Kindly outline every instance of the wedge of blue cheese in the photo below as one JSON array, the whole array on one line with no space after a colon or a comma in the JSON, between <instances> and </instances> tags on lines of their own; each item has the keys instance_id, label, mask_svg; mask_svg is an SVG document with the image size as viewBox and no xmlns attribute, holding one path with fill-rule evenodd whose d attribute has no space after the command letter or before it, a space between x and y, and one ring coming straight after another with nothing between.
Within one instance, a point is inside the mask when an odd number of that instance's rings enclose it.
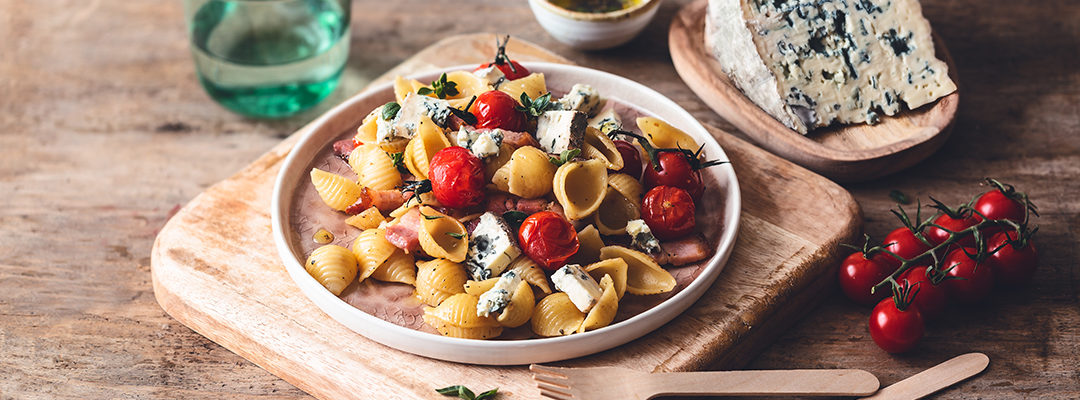
<instances>
[{"instance_id":1,"label":"wedge of blue cheese","mask_svg":"<svg viewBox=\"0 0 1080 400\"><path fill-rule=\"evenodd\" d=\"M628 222L626 226L627 232L631 239L631 245L646 253L654 253L660 251L660 244L651 231L648 225L641 219L636 219Z\"/></svg>"},{"instance_id":2,"label":"wedge of blue cheese","mask_svg":"<svg viewBox=\"0 0 1080 400\"><path fill-rule=\"evenodd\" d=\"M586 314L596 303L602 294L602 290L598 283L579 265L575 264L568 264L557 270L551 277L556 289L567 294L569 298L576 308Z\"/></svg>"},{"instance_id":3,"label":"wedge of blue cheese","mask_svg":"<svg viewBox=\"0 0 1080 400\"><path fill-rule=\"evenodd\" d=\"M622 129L622 123L620 118L612 107L605 108L587 121L587 126L595 128L605 135L612 131Z\"/></svg>"},{"instance_id":4,"label":"wedge of blue cheese","mask_svg":"<svg viewBox=\"0 0 1080 400\"><path fill-rule=\"evenodd\" d=\"M498 128L494 129L477 130L467 126L462 126L459 130L456 136L457 145L468 149L479 158L483 158L498 155L500 146L504 137L504 131Z\"/></svg>"},{"instance_id":5,"label":"wedge of blue cheese","mask_svg":"<svg viewBox=\"0 0 1080 400\"><path fill-rule=\"evenodd\" d=\"M400 139L410 139L414 137L420 123L422 116L428 116L435 124L445 128L451 115L450 104L445 100L421 95L414 93L409 93L403 100L399 111L394 119L390 121L379 119L376 124L377 128L376 137L379 144Z\"/></svg>"},{"instance_id":6,"label":"wedge of blue cheese","mask_svg":"<svg viewBox=\"0 0 1080 400\"><path fill-rule=\"evenodd\" d=\"M543 150L549 153L560 154L564 151L581 147L583 142L587 123L587 117L585 113L578 111L559 110L561 111L546 111L538 118L536 138Z\"/></svg>"},{"instance_id":7,"label":"wedge of blue cheese","mask_svg":"<svg viewBox=\"0 0 1080 400\"><path fill-rule=\"evenodd\" d=\"M486 317L495 314L501 313L509 304L512 295L519 285L522 280L518 274L513 271L505 271L499 278L493 287L479 296L479 300L477 306L477 315Z\"/></svg>"},{"instance_id":8,"label":"wedge of blue cheese","mask_svg":"<svg viewBox=\"0 0 1080 400\"><path fill-rule=\"evenodd\" d=\"M929 23L922 15L920 3L913 0L710 0L707 11L705 42L723 69L749 98L765 111L790 128L804 134L815 128L837 123L876 123L884 115L894 115L904 108L914 109L954 92L957 86L948 76L947 65L936 57Z\"/></svg>"},{"instance_id":9,"label":"wedge of blue cheese","mask_svg":"<svg viewBox=\"0 0 1080 400\"><path fill-rule=\"evenodd\" d=\"M601 98L598 91L589 85L579 83L572 86L571 90L565 95L558 100L561 110L568 110L579 111L589 115L594 114L600 106Z\"/></svg>"},{"instance_id":10,"label":"wedge of blue cheese","mask_svg":"<svg viewBox=\"0 0 1080 400\"><path fill-rule=\"evenodd\" d=\"M497 89L501 84L507 80L505 75L496 65L492 64L491 66L474 71L473 74L489 83L493 88Z\"/></svg>"},{"instance_id":11,"label":"wedge of blue cheese","mask_svg":"<svg viewBox=\"0 0 1080 400\"><path fill-rule=\"evenodd\" d=\"M479 217L479 221L471 234L465 264L473 280L479 281L498 276L505 270L509 263L521 254L521 250L516 244L509 228L501 218L490 212L486 212Z\"/></svg>"}]
</instances>

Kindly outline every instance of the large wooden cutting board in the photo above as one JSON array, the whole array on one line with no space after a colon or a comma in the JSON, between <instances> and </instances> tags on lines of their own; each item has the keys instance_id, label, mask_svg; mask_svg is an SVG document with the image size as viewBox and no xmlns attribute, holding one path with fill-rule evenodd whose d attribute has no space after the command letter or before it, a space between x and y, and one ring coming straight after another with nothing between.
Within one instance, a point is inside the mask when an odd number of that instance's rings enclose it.
<instances>
[{"instance_id":1,"label":"large wooden cutting board","mask_svg":"<svg viewBox=\"0 0 1080 400\"><path fill-rule=\"evenodd\" d=\"M159 233L152 254L152 276L156 298L166 312L189 327L313 395L325 399L360 398L441 398L432 389L459 383L481 391L498 386L507 398L534 398L538 395L526 367L493 367L465 365L424 358L385 347L356 334L325 315L296 288L278 259L271 233L269 210L273 185L281 162L306 128L300 130L233 176L207 189L176 214ZM860 231L861 215L851 195L834 183L719 130L710 128L734 165L742 190L744 207L739 238L728 265L709 291L689 310L653 333L623 346L588 357L557 363L566 366L618 365L648 371L673 371L740 367L797 320L833 285L835 266L842 251L838 244L854 241ZM449 38L435 44L384 75L380 80L439 66L484 62L494 50L494 35L476 34ZM508 51L513 58L532 61L569 62L537 46L514 39Z\"/></svg>"}]
</instances>

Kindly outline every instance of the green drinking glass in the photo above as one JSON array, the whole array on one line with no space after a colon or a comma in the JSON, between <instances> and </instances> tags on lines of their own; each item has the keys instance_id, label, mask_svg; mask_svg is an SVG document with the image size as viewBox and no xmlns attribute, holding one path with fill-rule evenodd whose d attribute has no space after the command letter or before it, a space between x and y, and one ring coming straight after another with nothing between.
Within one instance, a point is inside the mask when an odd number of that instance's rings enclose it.
<instances>
[{"instance_id":1,"label":"green drinking glass","mask_svg":"<svg viewBox=\"0 0 1080 400\"><path fill-rule=\"evenodd\" d=\"M211 97L226 108L247 116L266 118L286 117L312 107L324 99L336 88L347 59L349 44L350 0L185 0L185 11L197 74L201 83Z\"/></svg>"}]
</instances>

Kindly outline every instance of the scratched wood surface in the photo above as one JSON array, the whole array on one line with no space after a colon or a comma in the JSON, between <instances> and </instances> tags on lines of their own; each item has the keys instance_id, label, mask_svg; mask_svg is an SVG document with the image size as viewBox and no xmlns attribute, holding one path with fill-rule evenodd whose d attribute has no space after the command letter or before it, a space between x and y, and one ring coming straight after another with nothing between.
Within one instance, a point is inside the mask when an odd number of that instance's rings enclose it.
<instances>
[{"instance_id":1,"label":"scratched wood surface","mask_svg":"<svg viewBox=\"0 0 1080 400\"><path fill-rule=\"evenodd\" d=\"M668 24L686 0L668 0L643 34L623 48L591 53L576 52L554 41L537 25L525 3L488 0L433 2L418 0L354 1L351 53L343 88L320 109L287 120L261 121L242 118L213 105L196 81L185 37L181 2L137 2L54 0L0 0L0 377L0 398L188 398L291 399L308 397L304 392L168 317L154 299L150 276L150 250L157 232L174 211L213 184L232 175L333 104L356 92L372 79L447 34L486 31L507 32L539 44L579 64L613 72L646 84L670 97L702 121L738 134L735 129L706 107L677 76L667 53ZM989 175L1020 185L1038 202L1043 216L1039 236L1042 265L1028 289L1000 294L985 307L953 310L949 321L933 325L916 353L892 357L875 348L865 330L868 309L850 304L835 293L751 361L747 368L863 368L890 384L959 353L981 350L993 359L987 372L940 394L941 398L1080 398L1076 355L1080 353L1080 201L1080 73L1080 4L1074 1L924 0L924 11L954 53L964 95L953 134L938 153L903 173L847 187L863 209L866 232L880 238L896 225L887 212L892 188L925 199L928 194L952 203L969 199L979 178Z\"/></svg>"}]
</instances>

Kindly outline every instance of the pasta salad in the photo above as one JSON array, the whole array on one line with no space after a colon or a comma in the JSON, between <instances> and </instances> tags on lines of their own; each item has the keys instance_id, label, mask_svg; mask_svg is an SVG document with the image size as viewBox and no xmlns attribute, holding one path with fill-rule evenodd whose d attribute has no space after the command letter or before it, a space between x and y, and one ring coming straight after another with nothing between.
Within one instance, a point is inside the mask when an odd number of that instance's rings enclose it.
<instances>
[{"instance_id":1,"label":"pasta salad","mask_svg":"<svg viewBox=\"0 0 1080 400\"><path fill-rule=\"evenodd\" d=\"M507 329L526 327L536 336L551 337L595 330L613 323L627 297L644 297L672 292L677 280L665 267L685 265L706 259L714 252L696 227L696 204L706 191L699 170L720 163L706 160L694 138L661 120L650 117L637 117L637 133L625 129L618 108L587 83L579 83L557 98L548 90L543 73L535 73L505 56L503 42L494 60L475 69L444 73L430 84L398 77L394 84L395 100L370 111L352 139L333 143L333 151L356 177L312 167L309 178L320 199L359 232L349 248L326 242L311 252L304 266L309 274L337 296L353 283L368 280L414 286L413 295L424 304L422 322L445 336L475 339L497 338Z\"/></svg>"}]
</instances>

